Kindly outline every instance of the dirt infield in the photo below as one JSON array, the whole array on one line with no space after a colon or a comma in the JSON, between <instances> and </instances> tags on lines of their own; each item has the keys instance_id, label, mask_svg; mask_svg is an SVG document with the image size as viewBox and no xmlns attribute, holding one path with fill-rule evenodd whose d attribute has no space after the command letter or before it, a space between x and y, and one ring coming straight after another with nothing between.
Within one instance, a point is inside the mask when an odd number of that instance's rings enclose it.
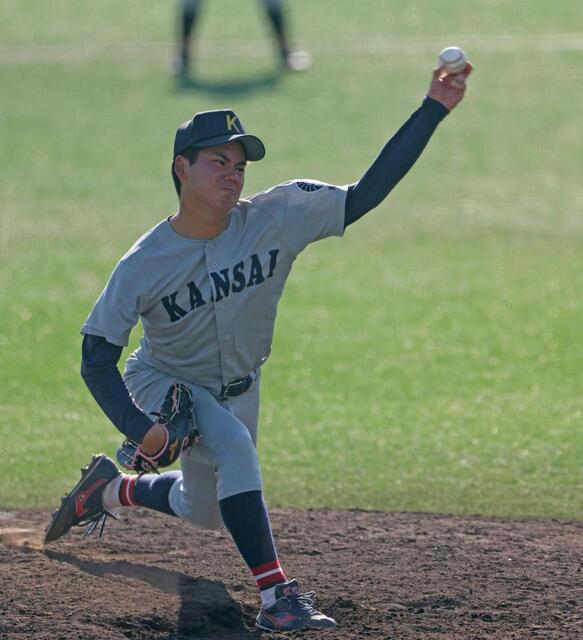
<instances>
[{"instance_id":1,"label":"dirt infield","mask_svg":"<svg viewBox=\"0 0 583 640\"><path fill-rule=\"evenodd\" d=\"M578 639L583 638L583 522L504 520L489 518L353 511L273 509L273 525L283 566L289 577L297 577L304 588L317 591L317 606L338 621L337 630L301 632L301 638L342 639L368 638L383 640ZM81 540L78 530L44 549L40 540L49 511L0 511L0 637L4 640L59 640L63 639L104 640L180 640L188 638L243 640L262 636L253 626L258 600L253 582L225 531L202 531L176 519L141 510L126 513L120 522L109 522L103 540ZM291 634L274 634L263 637L284 638Z\"/></svg>"}]
</instances>

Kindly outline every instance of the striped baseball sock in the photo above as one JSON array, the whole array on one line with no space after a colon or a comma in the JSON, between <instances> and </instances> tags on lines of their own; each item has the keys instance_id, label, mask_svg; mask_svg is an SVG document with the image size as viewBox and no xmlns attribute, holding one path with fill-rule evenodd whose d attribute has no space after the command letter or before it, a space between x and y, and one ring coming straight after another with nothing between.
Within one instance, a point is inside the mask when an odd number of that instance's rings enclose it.
<instances>
[{"instance_id":1,"label":"striped baseball sock","mask_svg":"<svg viewBox=\"0 0 583 640\"><path fill-rule=\"evenodd\" d=\"M115 512L123 506L120 496L120 488L124 479L132 477L131 476L119 475L115 479L108 483L103 493L102 499L104 508L110 512Z\"/></svg>"},{"instance_id":2,"label":"striped baseball sock","mask_svg":"<svg viewBox=\"0 0 583 640\"><path fill-rule=\"evenodd\" d=\"M272 561L251 569L259 589L263 607L268 607L275 603L275 585L286 582L287 579L281 568L279 560Z\"/></svg>"},{"instance_id":3,"label":"striped baseball sock","mask_svg":"<svg viewBox=\"0 0 583 640\"><path fill-rule=\"evenodd\" d=\"M118 495L121 505L127 507L138 506L138 503L135 499L135 488L139 477L137 476L122 475Z\"/></svg>"},{"instance_id":4,"label":"striped baseball sock","mask_svg":"<svg viewBox=\"0 0 583 640\"><path fill-rule=\"evenodd\" d=\"M147 474L140 476L121 475L108 484L103 495L103 504L106 510L111 511L124 507L142 506L171 515L176 515L169 505L169 493L173 484L181 475L181 471L172 471L159 474Z\"/></svg>"},{"instance_id":5,"label":"striped baseball sock","mask_svg":"<svg viewBox=\"0 0 583 640\"><path fill-rule=\"evenodd\" d=\"M222 518L244 560L251 571L259 588L263 606L270 607L275 601L275 585L287 581L279 562L272 534L271 526L266 505L263 499L262 492L257 490L241 493L219 501Z\"/></svg>"}]
</instances>

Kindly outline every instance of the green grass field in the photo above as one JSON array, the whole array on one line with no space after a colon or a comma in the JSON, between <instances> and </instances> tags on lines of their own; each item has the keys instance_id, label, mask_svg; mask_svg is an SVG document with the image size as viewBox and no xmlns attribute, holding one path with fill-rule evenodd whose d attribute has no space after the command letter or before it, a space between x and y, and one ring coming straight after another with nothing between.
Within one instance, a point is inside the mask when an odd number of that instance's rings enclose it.
<instances>
[{"instance_id":1,"label":"green grass field","mask_svg":"<svg viewBox=\"0 0 583 640\"><path fill-rule=\"evenodd\" d=\"M80 327L117 260L140 234L177 207L169 172L174 128L197 111L232 106L268 146L267 160L248 169L247 195L292 177L311 177L344 184L358 179L384 143L418 105L428 85L438 50L453 43L465 47L476 67L465 102L443 122L418 164L384 203L340 238L312 245L297 263L280 306L273 356L264 368L260 451L268 501L275 505L346 507L531 517L583 518L583 330L583 189L580 183L583 38L581 2L569 0L559 3L480 0L463 5L453 1L299 0L289 3L294 39L314 55L309 74L275 75L270 36L257 2L209 1L199 30L197 83L192 87L177 86L167 71L173 48L173 3L58 0L29 3L7 0L0 3L0 412L0 507L49 506L72 484L93 451L114 452L120 437L95 404L79 377Z\"/></svg>"}]
</instances>

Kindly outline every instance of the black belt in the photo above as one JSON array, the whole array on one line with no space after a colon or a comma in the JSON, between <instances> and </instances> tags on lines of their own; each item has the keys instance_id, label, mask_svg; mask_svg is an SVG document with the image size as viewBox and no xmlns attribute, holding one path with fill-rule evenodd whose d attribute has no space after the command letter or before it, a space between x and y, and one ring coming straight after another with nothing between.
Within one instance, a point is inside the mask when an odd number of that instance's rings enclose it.
<instances>
[{"instance_id":1,"label":"black belt","mask_svg":"<svg viewBox=\"0 0 583 640\"><path fill-rule=\"evenodd\" d=\"M248 376L234 380L227 384L222 386L219 399L224 400L229 397L234 397L239 396L249 390L255 378L253 374L249 374Z\"/></svg>"}]
</instances>

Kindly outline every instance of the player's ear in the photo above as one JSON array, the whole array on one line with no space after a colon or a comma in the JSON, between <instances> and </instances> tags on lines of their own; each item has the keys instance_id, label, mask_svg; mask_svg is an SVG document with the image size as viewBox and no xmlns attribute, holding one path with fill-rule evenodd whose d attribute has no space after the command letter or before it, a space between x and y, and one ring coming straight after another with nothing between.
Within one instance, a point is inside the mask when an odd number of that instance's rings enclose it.
<instances>
[{"instance_id":1,"label":"player's ear","mask_svg":"<svg viewBox=\"0 0 583 640\"><path fill-rule=\"evenodd\" d=\"M186 178L185 169L187 160L184 156L178 155L174 161L174 170L177 176L182 179Z\"/></svg>"}]
</instances>

